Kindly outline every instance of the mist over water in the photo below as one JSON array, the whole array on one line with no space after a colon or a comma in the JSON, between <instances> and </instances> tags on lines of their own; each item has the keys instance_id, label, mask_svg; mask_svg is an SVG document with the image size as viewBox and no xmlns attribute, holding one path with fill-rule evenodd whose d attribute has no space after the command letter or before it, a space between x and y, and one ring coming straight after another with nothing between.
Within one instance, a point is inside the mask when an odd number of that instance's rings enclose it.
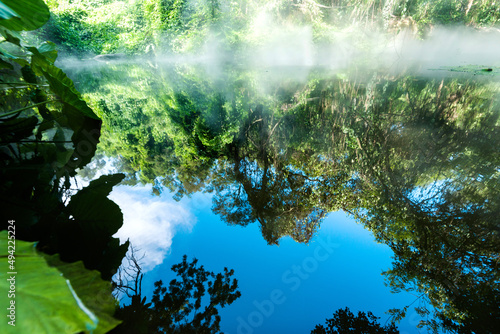
<instances>
[{"instance_id":1,"label":"mist over water","mask_svg":"<svg viewBox=\"0 0 500 334\"><path fill-rule=\"evenodd\" d=\"M479 31L464 27L448 28L440 27L433 30L429 37L424 40L418 40L407 31L400 33L393 41L393 49L388 51L394 60L393 66L419 66L421 71L425 72L430 69L437 69L440 67L453 67L470 65L474 65L491 68L499 67L500 63L500 32L497 30L483 31Z\"/></svg>"},{"instance_id":2,"label":"mist over water","mask_svg":"<svg viewBox=\"0 0 500 334\"><path fill-rule=\"evenodd\" d=\"M482 69L491 69L490 77L500 78L494 74L500 70L500 29L479 30L463 27L435 27L425 39L419 39L411 30L403 30L394 35L363 31L347 31L335 33L331 43L318 45L314 43L311 27L278 26L261 19L254 33L256 39L252 45L246 45L237 52L229 52L224 41L214 36L208 39L202 49L195 53L185 54L175 54L155 53L153 47L148 55L134 56L114 56L98 58L91 56L85 59L66 58L58 60L58 64L65 68L97 67L124 64L141 64L155 68L185 65L201 66L210 77L219 78L227 68L258 71L266 82L287 79L298 81L305 81L311 69L319 67L332 74L354 71L359 74L364 72L381 71L396 75L404 73L436 77L450 75L450 69L460 73L462 65L476 68L478 73Z\"/></svg>"},{"instance_id":3,"label":"mist over water","mask_svg":"<svg viewBox=\"0 0 500 334\"><path fill-rule=\"evenodd\" d=\"M306 28L281 29L272 33L273 37L266 41L250 57L249 65L254 66L274 67L278 66L301 66L305 67L322 66L334 69L345 69L351 66L368 66L368 69L421 66L428 66L433 67L471 65L500 66L500 30L495 29L479 31L470 28L460 27L453 28L445 27L435 27L424 40L420 39L411 30L403 30L394 36L378 33L371 33L364 31L358 31L342 32L335 35L331 44L318 46L313 44L312 29Z\"/></svg>"}]
</instances>

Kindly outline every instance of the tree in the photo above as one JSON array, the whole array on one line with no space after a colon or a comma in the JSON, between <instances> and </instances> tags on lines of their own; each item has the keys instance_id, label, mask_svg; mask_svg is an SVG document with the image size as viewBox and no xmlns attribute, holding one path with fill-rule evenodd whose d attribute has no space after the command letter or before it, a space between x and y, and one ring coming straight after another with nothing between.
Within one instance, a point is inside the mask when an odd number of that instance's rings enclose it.
<instances>
[{"instance_id":1,"label":"tree","mask_svg":"<svg viewBox=\"0 0 500 334\"><path fill-rule=\"evenodd\" d=\"M130 280L131 284L127 287L120 279L116 287L125 292L133 292L130 305L120 307L114 316L125 321L111 333L132 333L136 334L147 333L220 333L220 319L217 310L231 304L241 296L236 279L230 279L235 272L224 267L224 273L215 273L205 270L203 266L198 266L196 259L189 263L185 254L182 262L171 267L180 279L172 279L167 288L161 280L154 283L155 289L150 303L146 303L146 298L141 296L142 275L137 258L132 254L129 258L129 270L125 273L135 273L135 277Z\"/></svg>"},{"instance_id":2,"label":"tree","mask_svg":"<svg viewBox=\"0 0 500 334\"><path fill-rule=\"evenodd\" d=\"M347 307L344 309L339 309L334 313L332 318L326 320L326 325L317 325L314 330L311 331L311 334L346 334L350 333L377 334L398 334L399 330L395 327L394 323L383 326L376 322L380 318L375 316L370 312L367 313L359 311L356 317Z\"/></svg>"}]
</instances>

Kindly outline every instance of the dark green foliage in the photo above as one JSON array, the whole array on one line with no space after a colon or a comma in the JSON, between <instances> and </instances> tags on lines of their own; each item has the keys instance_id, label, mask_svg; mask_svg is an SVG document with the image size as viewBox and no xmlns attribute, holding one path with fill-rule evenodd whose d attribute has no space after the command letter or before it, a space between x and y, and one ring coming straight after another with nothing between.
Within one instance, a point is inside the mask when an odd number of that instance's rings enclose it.
<instances>
[{"instance_id":1,"label":"dark green foliage","mask_svg":"<svg viewBox=\"0 0 500 334\"><path fill-rule=\"evenodd\" d=\"M2 211L3 229L8 219L17 219L17 238L38 242L38 247L51 254L59 253L62 260L70 262L82 260L89 269L98 269L105 278L110 279L126 252L128 245L119 245L119 240L111 237L122 225L123 218L119 207L107 198L110 191L124 176L119 175L103 177L95 181L72 197L67 206L64 197L69 195L70 177L76 175L76 169L85 166L94 155L100 135L101 121L88 106L65 73L54 65L57 54L54 43L44 42L38 48L27 46L10 31L2 29L2 33L18 56L2 52L2 56L9 58L10 67L1 73L2 93L2 107L9 111L0 115L0 135L2 152L1 175L1 197L7 208Z\"/></svg>"},{"instance_id":2,"label":"dark green foliage","mask_svg":"<svg viewBox=\"0 0 500 334\"><path fill-rule=\"evenodd\" d=\"M54 41L63 48L64 52L84 57L89 53L98 54L106 54L119 52L134 53L143 53L150 50L153 44L155 48L169 51L173 50L177 51L201 46L210 28L217 28L221 14L219 2L215 0L194 2L182 0L152 0L140 2L130 1L98 1L79 0L66 2L48 1L52 11L50 20L40 33L43 37Z\"/></svg>"},{"instance_id":3,"label":"dark green foliage","mask_svg":"<svg viewBox=\"0 0 500 334\"><path fill-rule=\"evenodd\" d=\"M65 53L78 54L84 54L88 52L91 52L99 54L102 52L102 46L100 47L92 42L92 38L95 37L91 27L84 22L87 15L86 12L79 8L75 8L74 10L57 15L57 14L52 13L51 17L47 24L41 30L41 35L57 43Z\"/></svg>"},{"instance_id":4,"label":"dark green foliage","mask_svg":"<svg viewBox=\"0 0 500 334\"><path fill-rule=\"evenodd\" d=\"M47 226L39 227L46 229L47 239L40 239L39 248L50 254L59 253L63 261L70 262L82 260L87 268L99 270L102 275L103 279L110 280L123 259L128 248L128 242L120 246L118 239L112 237L123 224L123 216L117 204L107 198L113 186L119 183L125 177L121 174L105 175L94 181L71 197L70 201L57 221Z\"/></svg>"},{"instance_id":5,"label":"dark green foliage","mask_svg":"<svg viewBox=\"0 0 500 334\"><path fill-rule=\"evenodd\" d=\"M101 122L76 91L72 82L62 71L52 64L55 59L53 45L45 43L38 48L25 47L32 55L30 64L21 67L15 62L28 63L24 58L14 59L13 70L2 74L3 82L19 82L16 86L2 91L5 108L19 109L17 113L9 112L0 121L2 152L2 200L9 205L2 213L4 229L7 219L18 219L18 238L38 242L38 247L51 254L59 253L64 261L82 260L88 268L100 270L104 278L110 279L126 252L128 244L120 246L118 240L111 237L120 227L123 219L120 209L107 198L112 186L118 183L124 176L114 175L109 182L104 177L72 197L69 205L65 206L63 198L70 187L70 177L76 174L75 170L87 164L94 154L99 140ZM98 184L108 185L102 190L95 190ZM40 84L49 81L48 89ZM28 107L18 108L26 103ZM52 97L56 92L57 100Z\"/></svg>"},{"instance_id":6,"label":"dark green foliage","mask_svg":"<svg viewBox=\"0 0 500 334\"><path fill-rule=\"evenodd\" d=\"M326 325L317 325L314 330L311 331L311 334L346 334L351 333L355 334L359 333L368 334L398 334L399 332L393 323L382 326L377 321L379 318L375 316L370 312L367 313L359 311L356 317L346 306L346 308L335 311L332 318L326 320Z\"/></svg>"},{"instance_id":7,"label":"dark green foliage","mask_svg":"<svg viewBox=\"0 0 500 334\"><path fill-rule=\"evenodd\" d=\"M112 318L113 306L110 283L103 282L99 277L109 280L120 264L129 244L119 245L119 240L112 237L122 225L123 217L118 206L107 198L113 186L123 179L122 175L105 176L92 182L88 187L76 193L71 188L71 177L76 176L76 170L85 166L95 154L100 135L101 121L83 99L72 82L63 71L54 65L57 55L54 44L46 41L37 47L31 46L21 35L9 29L28 30L38 28L48 20L48 10L42 1L8 2L0 3L1 16L5 17L5 5L14 12L14 17L9 20L0 20L0 32L4 39L0 49L1 66L0 71L0 198L3 204L0 229L6 230L10 221L15 225L15 240L35 241L37 251L43 252L47 263L41 260L32 245L28 244L34 262L25 261L30 267L32 287L27 288L21 284L16 294L31 296L22 302L31 304L43 315L58 313L58 319L24 317L22 331L67 331L84 329L98 333L103 333L116 325L117 321ZM82 300L93 314L90 318L77 303ZM36 279L45 281L44 292L36 291ZM67 309L59 310L62 306L57 306L59 297L64 297ZM94 273L87 269L98 269ZM100 303L94 302L97 296Z\"/></svg>"}]
</instances>

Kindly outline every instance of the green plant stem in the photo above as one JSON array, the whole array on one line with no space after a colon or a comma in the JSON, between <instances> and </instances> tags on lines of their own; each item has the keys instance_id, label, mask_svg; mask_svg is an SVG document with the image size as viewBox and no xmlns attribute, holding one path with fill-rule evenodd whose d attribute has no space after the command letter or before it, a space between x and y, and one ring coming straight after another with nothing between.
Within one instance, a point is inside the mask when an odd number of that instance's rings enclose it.
<instances>
[{"instance_id":1,"label":"green plant stem","mask_svg":"<svg viewBox=\"0 0 500 334\"><path fill-rule=\"evenodd\" d=\"M50 85L46 84L42 85L40 84L36 84L24 82L0 82L0 85L10 85L7 87L2 87L1 89L5 90L10 89L22 89L32 87L47 87ZM21 86L12 86L14 85L23 85Z\"/></svg>"},{"instance_id":2,"label":"green plant stem","mask_svg":"<svg viewBox=\"0 0 500 334\"><path fill-rule=\"evenodd\" d=\"M41 140L22 140L20 141L6 141L2 142L2 144L11 143L72 143L72 141L59 140L49 140L45 141Z\"/></svg>"},{"instance_id":3,"label":"green plant stem","mask_svg":"<svg viewBox=\"0 0 500 334\"><path fill-rule=\"evenodd\" d=\"M46 101L45 101L28 106L0 115L0 119L2 117L10 116L22 111L30 109L34 107L48 103L50 103L59 100L48 100Z\"/></svg>"},{"instance_id":4,"label":"green plant stem","mask_svg":"<svg viewBox=\"0 0 500 334\"><path fill-rule=\"evenodd\" d=\"M34 86L49 86L47 85L43 85L37 84L26 82L2 82L4 81L0 82L0 84L14 85L15 84L25 85Z\"/></svg>"}]
</instances>

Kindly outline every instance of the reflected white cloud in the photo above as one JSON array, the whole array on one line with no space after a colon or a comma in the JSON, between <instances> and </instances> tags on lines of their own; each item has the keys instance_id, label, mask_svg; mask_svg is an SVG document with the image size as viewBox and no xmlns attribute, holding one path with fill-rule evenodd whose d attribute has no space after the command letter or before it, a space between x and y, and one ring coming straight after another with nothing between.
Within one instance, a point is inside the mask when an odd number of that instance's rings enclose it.
<instances>
[{"instance_id":1,"label":"reflected white cloud","mask_svg":"<svg viewBox=\"0 0 500 334\"><path fill-rule=\"evenodd\" d=\"M196 222L196 217L190 212L186 206L169 198L155 197L151 196L151 187L132 187L120 186L114 188L109 197L119 205L124 215L124 223L122 227L115 235L122 243L129 239L133 246L139 250L138 255L145 254L145 256L141 262L143 266L143 271L148 271L161 264L166 256L169 252L172 245L172 240L176 232L180 230L186 230L190 231L192 227Z\"/></svg>"}]
</instances>

